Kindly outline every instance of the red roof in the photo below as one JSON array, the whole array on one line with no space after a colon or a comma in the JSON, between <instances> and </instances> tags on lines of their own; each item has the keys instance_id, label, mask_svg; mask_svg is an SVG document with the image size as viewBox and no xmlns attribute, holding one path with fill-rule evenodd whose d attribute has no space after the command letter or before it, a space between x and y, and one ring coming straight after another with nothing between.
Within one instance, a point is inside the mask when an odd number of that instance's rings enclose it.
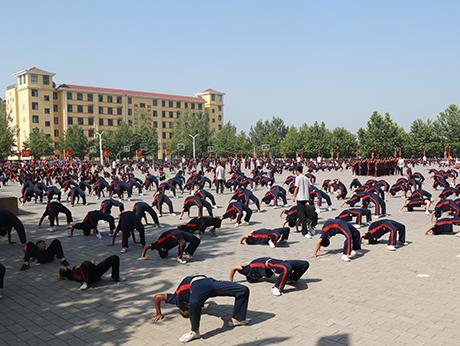
<instances>
[{"instance_id":1,"label":"red roof","mask_svg":"<svg viewBox=\"0 0 460 346\"><path fill-rule=\"evenodd\" d=\"M74 89L82 91L100 93L104 93L123 94L135 96L168 99L172 99L188 101L205 102L202 98L167 94L156 93L137 91L119 89L103 88L98 87L84 86L67 84L63 84L59 86L59 88Z\"/></svg>"},{"instance_id":2,"label":"red roof","mask_svg":"<svg viewBox=\"0 0 460 346\"><path fill-rule=\"evenodd\" d=\"M48 74L53 75L53 73L46 71L42 69L40 69L36 67L33 67L29 69L28 68L27 72L33 72L37 73Z\"/></svg>"},{"instance_id":3,"label":"red roof","mask_svg":"<svg viewBox=\"0 0 460 346\"><path fill-rule=\"evenodd\" d=\"M211 93L224 95L225 94L221 92L211 88L210 88L206 90L201 93Z\"/></svg>"}]
</instances>

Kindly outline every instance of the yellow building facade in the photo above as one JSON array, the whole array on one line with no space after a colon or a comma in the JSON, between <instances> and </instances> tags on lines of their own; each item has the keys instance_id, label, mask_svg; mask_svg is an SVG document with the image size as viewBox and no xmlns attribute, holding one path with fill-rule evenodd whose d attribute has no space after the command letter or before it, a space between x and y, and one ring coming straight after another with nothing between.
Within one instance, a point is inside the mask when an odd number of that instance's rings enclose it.
<instances>
[{"instance_id":1,"label":"yellow building facade","mask_svg":"<svg viewBox=\"0 0 460 346\"><path fill-rule=\"evenodd\" d=\"M7 115L11 126L18 129L16 144L18 153L24 148L24 143L32 131L41 131L58 141L60 136L64 134L68 127L72 125L80 126L89 140L94 140L96 131L114 131L123 121L134 127L144 120L151 128L157 129L159 149L158 158L163 159L167 157L170 149L169 144L173 134L175 121L183 112L203 112L208 115L210 129L217 131L221 129L224 121L223 109L224 105L223 98L225 94L213 89L208 89L194 96L184 96L147 92L66 84L56 85L53 79L56 74L34 67L15 74L17 84L7 87L5 100Z\"/></svg>"}]
</instances>

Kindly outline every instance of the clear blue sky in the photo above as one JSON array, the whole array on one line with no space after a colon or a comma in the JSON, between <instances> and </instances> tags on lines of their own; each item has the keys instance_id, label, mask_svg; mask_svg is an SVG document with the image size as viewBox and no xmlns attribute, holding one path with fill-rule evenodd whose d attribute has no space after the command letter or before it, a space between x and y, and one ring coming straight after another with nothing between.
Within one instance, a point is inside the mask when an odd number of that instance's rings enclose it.
<instances>
[{"instance_id":1,"label":"clear blue sky","mask_svg":"<svg viewBox=\"0 0 460 346\"><path fill-rule=\"evenodd\" d=\"M225 92L225 118L246 131L258 118L266 119L276 115L282 117L288 125L324 121L329 127L342 126L354 130L364 125L372 111L388 112L407 129L413 119L432 117L452 103L460 104L460 50L459 1L250 1L170 1L20 1L3 4L0 25L2 36L0 72L0 89L14 82L13 72L34 66L55 72L57 83L69 83L190 95L211 87Z\"/></svg>"}]
</instances>

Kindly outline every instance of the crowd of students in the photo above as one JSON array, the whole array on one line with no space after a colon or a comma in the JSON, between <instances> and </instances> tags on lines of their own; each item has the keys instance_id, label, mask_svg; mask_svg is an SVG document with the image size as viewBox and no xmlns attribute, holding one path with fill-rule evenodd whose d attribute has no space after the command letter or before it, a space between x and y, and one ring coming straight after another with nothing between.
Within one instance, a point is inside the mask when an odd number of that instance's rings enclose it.
<instances>
[{"instance_id":1,"label":"crowd of students","mask_svg":"<svg viewBox=\"0 0 460 346\"><path fill-rule=\"evenodd\" d=\"M272 248L289 240L291 229L300 232L307 240L317 236L316 229L321 208L332 211L332 198L343 201L336 217L325 220L311 256L315 258L321 249L330 245L330 239L337 235L344 237L341 260L348 262L361 254L361 246L364 239L370 244L378 244L381 238L388 235L387 249L394 252L398 247L408 245L405 225L393 219L386 219L386 202L400 193L406 198L401 208L411 212L421 207L428 214L433 204L432 220L426 235L453 233L453 226L460 223L460 184L455 185L458 172L452 169L429 171L435 189L442 189L436 199L422 187L426 184L424 175L407 168L406 175L391 185L383 179L369 179L363 183L356 177L348 187L333 175L336 170L349 166L356 175L386 175L394 173L395 160L320 163L300 160L255 160L229 162L209 160L168 162L155 167L146 162L118 164L110 172L102 167L83 162L38 161L25 163L9 162L0 167L0 176L5 184L21 184L20 203L39 203L46 197L46 205L38 223L39 228L47 218L52 231L59 225L59 215L63 214L70 229L69 236L74 236L75 231L81 230L84 236L102 238L102 233L98 228L99 221L108 222L112 246L120 234L122 255L128 251L130 238L136 243L136 233L142 246L139 260L147 260L149 250L156 250L161 258L165 258L177 247L176 261L184 265L192 261L206 231L215 237L225 219L234 222L236 227L250 224L253 212L261 212L263 207L287 207L281 212L282 226L254 229L239 240L241 245L266 245ZM186 276L173 293L163 293L154 295L155 313L151 321L158 322L163 318L161 303L175 304L183 316L190 318L191 330L179 339L184 343L200 337L199 329L202 306L207 299L218 296L230 296L235 298L234 312L228 324L233 327L245 325L250 290L246 286L233 282L236 273L245 276L248 282L258 282L277 274L277 279L271 290L275 296L282 295L286 284L296 284L309 268L309 261L302 259L282 259L265 256L231 268L228 281L217 280L204 275ZM86 290L110 270L112 280L116 282L125 281L120 275L120 257L113 254L99 263L87 260L71 268L60 240L54 238L48 246L44 240L27 241L27 233L20 219L9 211L0 211L0 235L8 235L8 242L13 243L14 230L23 247L24 259L20 270L29 270L31 261L45 264L56 258L60 261L59 278L80 282L80 290ZM151 217L154 227L161 228L160 218L164 213L162 204L167 204L169 215L177 215L171 201L179 194L186 194L177 226L161 230L153 243L146 242L145 227ZM88 197L101 199L99 208L88 211L83 220L75 222L71 210L78 205L86 206ZM230 189L228 204L219 217L213 214L217 206L214 194L222 194ZM129 210L124 207L135 194L142 195L146 193L152 196L152 202L137 201ZM318 170L328 170L332 178L324 180L319 188L315 175ZM5 267L0 264L0 290L5 276ZM282 184L276 180L285 171L291 172ZM67 194L68 207L61 203L62 194ZM112 208L118 208L118 221L112 214ZM366 225L368 229L362 233L358 230ZM296 205L287 206L290 198ZM189 221L181 221L185 213ZM379 219L372 223L373 216ZM225 171L229 167L228 179Z\"/></svg>"}]
</instances>

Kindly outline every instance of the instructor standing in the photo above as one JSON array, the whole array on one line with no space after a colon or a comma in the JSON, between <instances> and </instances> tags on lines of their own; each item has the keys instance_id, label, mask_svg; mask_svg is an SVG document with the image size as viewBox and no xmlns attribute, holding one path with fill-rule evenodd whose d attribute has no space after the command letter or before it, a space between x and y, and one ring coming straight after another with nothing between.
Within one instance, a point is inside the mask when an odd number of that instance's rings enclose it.
<instances>
[{"instance_id":1,"label":"instructor standing","mask_svg":"<svg viewBox=\"0 0 460 346\"><path fill-rule=\"evenodd\" d=\"M297 207L297 211L299 218L301 222L301 231L304 236L308 238L312 238L308 231L307 226L307 214L306 205L309 200L309 193L310 185L309 181L303 173L303 167L299 165L296 170L294 197L296 199Z\"/></svg>"}]
</instances>

